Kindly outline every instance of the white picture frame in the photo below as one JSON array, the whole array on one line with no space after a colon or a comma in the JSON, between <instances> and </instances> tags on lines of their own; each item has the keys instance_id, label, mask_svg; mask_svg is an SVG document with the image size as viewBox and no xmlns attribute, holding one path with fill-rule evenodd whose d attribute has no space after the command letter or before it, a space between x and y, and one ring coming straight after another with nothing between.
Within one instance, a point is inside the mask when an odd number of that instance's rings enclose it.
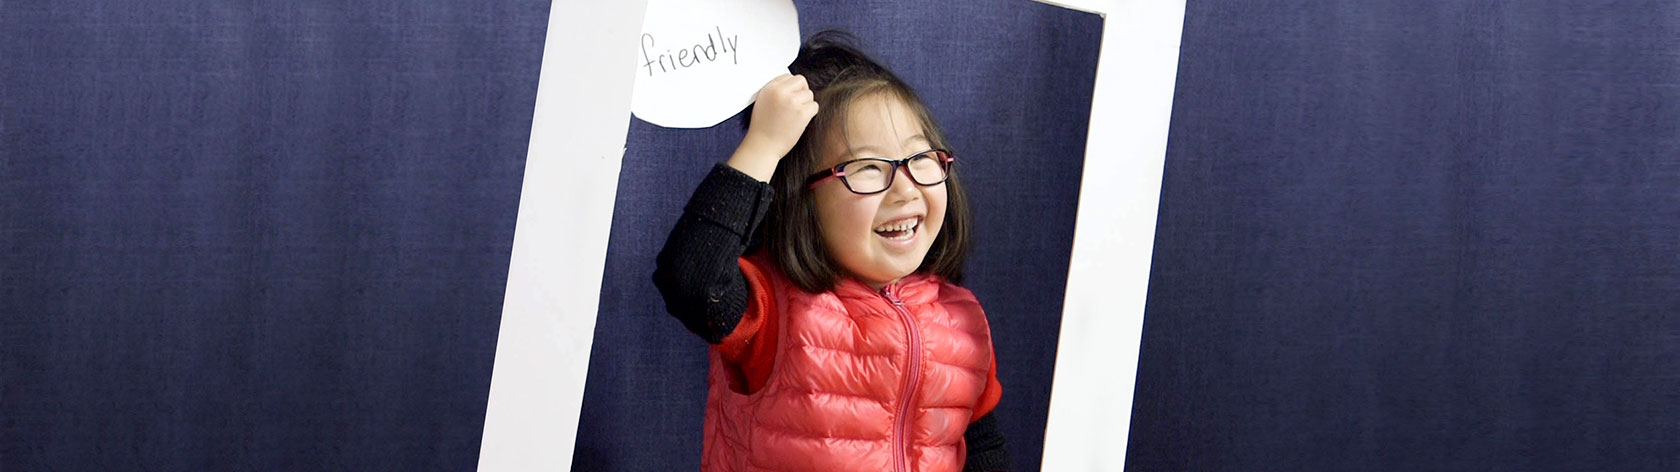
<instances>
[{"instance_id":1,"label":"white picture frame","mask_svg":"<svg viewBox=\"0 0 1680 472\"><path fill-rule=\"evenodd\" d=\"M617 183L629 122L634 63L646 1L600 2L564 1L552 3L550 14L480 452L479 471L566 470L571 466L595 325ZM1120 470L1124 463L1184 12L1184 1L1064 1L1044 2L1103 15L1104 23L1090 121L1086 154L1043 452L1043 470ZM594 176L589 179L566 178L561 174ZM543 184L558 181L573 182L565 186Z\"/></svg>"}]
</instances>

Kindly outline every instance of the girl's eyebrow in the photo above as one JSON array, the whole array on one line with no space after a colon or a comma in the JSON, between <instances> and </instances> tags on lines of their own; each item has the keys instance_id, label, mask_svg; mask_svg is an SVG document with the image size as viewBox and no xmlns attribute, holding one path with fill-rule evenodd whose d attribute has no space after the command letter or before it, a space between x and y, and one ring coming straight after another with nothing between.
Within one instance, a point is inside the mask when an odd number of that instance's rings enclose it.
<instances>
[{"instance_id":1,"label":"girl's eyebrow","mask_svg":"<svg viewBox=\"0 0 1680 472\"><path fill-rule=\"evenodd\" d=\"M879 157L883 155L878 148L868 145L864 145L850 148L847 151L846 157L853 158L857 158L860 156L868 156ZM916 134L906 138L901 145L907 146L914 142L927 142L926 137L922 134ZM864 154L864 151L873 151L869 154Z\"/></svg>"}]
</instances>

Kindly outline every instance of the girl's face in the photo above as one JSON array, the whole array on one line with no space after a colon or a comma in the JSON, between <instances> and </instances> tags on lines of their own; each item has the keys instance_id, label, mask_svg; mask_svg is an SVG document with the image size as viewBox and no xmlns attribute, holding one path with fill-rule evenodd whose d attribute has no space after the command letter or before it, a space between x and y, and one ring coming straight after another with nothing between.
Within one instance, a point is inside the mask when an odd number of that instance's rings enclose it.
<instances>
[{"instance_id":1,"label":"girl's face","mask_svg":"<svg viewBox=\"0 0 1680 472\"><path fill-rule=\"evenodd\" d=\"M820 183L813 191L818 221L826 249L838 265L850 275L877 289L912 273L921 265L940 230L946 211L946 185L942 183L926 187L915 184L900 166L887 191L869 195L855 194L836 178ZM875 92L858 98L849 108L841 128L829 136L817 169L825 169L853 159L866 158L902 159L932 148L921 122L906 104L887 93ZM909 231L894 231L909 225Z\"/></svg>"}]
</instances>

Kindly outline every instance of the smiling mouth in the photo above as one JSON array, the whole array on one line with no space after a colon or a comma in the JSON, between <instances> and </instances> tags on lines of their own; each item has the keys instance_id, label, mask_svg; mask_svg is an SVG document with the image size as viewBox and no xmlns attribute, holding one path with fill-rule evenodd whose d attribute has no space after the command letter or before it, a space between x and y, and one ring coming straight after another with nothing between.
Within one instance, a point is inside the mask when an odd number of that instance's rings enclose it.
<instances>
[{"instance_id":1,"label":"smiling mouth","mask_svg":"<svg viewBox=\"0 0 1680 472\"><path fill-rule=\"evenodd\" d=\"M917 216L886 223L876 227L873 230L876 234L886 239L898 241L907 240L912 237L922 221L922 217Z\"/></svg>"}]
</instances>

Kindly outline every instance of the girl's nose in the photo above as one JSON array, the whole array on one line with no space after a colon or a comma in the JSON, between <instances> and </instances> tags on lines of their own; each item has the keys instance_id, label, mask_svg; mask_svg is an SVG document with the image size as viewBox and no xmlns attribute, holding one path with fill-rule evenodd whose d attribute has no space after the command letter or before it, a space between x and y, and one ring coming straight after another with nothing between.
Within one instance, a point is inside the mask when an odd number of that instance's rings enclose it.
<instances>
[{"instance_id":1,"label":"girl's nose","mask_svg":"<svg viewBox=\"0 0 1680 472\"><path fill-rule=\"evenodd\" d=\"M910 175L908 166L899 166L896 170L899 175L895 175L888 190L889 197L889 201L896 204L912 201L920 197L917 185Z\"/></svg>"}]
</instances>

